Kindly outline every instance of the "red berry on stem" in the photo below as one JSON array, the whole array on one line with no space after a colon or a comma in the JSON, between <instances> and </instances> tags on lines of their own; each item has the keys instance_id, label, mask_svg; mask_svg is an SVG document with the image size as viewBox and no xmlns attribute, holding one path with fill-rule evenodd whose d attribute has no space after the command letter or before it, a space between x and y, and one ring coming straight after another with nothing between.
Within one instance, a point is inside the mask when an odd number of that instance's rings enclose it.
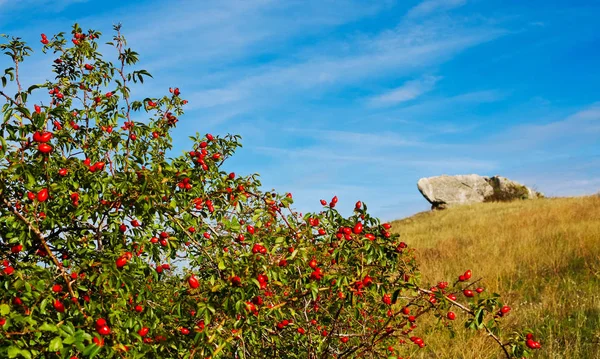
<instances>
[{"instance_id":1,"label":"red berry on stem","mask_svg":"<svg viewBox=\"0 0 600 359\"><path fill-rule=\"evenodd\" d=\"M362 232L363 228L363 226L361 222L357 222L354 227L353 229L353 233L356 234L360 234Z\"/></svg>"},{"instance_id":2,"label":"red berry on stem","mask_svg":"<svg viewBox=\"0 0 600 359\"><path fill-rule=\"evenodd\" d=\"M37 199L39 202L43 202L47 200L49 196L49 193L47 188L45 188L41 190L37 193Z\"/></svg>"},{"instance_id":3,"label":"red berry on stem","mask_svg":"<svg viewBox=\"0 0 600 359\"><path fill-rule=\"evenodd\" d=\"M195 289L199 287L199 283L197 279L194 275L191 275L188 279L188 283L192 289Z\"/></svg>"},{"instance_id":4,"label":"red berry on stem","mask_svg":"<svg viewBox=\"0 0 600 359\"><path fill-rule=\"evenodd\" d=\"M127 263L127 258L124 256L119 256L121 257L117 258L116 263L117 268L121 268L125 266Z\"/></svg>"},{"instance_id":5,"label":"red berry on stem","mask_svg":"<svg viewBox=\"0 0 600 359\"><path fill-rule=\"evenodd\" d=\"M463 275L465 279L465 280L469 280L470 279L472 275L472 271L471 270L467 270Z\"/></svg>"},{"instance_id":6,"label":"red berry on stem","mask_svg":"<svg viewBox=\"0 0 600 359\"><path fill-rule=\"evenodd\" d=\"M54 306L55 310L61 313L63 313L65 310L64 304L59 300L57 298L53 303L53 308Z\"/></svg>"},{"instance_id":7,"label":"red berry on stem","mask_svg":"<svg viewBox=\"0 0 600 359\"><path fill-rule=\"evenodd\" d=\"M100 335L105 336L109 335L111 332L110 328L108 326L104 325L97 330Z\"/></svg>"}]
</instances>

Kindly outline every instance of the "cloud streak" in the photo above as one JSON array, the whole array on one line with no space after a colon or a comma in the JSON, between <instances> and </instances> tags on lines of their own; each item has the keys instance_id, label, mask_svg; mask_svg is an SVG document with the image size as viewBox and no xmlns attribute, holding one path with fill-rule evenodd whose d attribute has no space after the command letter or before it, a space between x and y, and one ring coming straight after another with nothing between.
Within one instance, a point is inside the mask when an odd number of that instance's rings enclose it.
<instances>
[{"instance_id":1,"label":"cloud streak","mask_svg":"<svg viewBox=\"0 0 600 359\"><path fill-rule=\"evenodd\" d=\"M460 7L466 4L467 0L425 0L409 10L406 17L413 19L423 17L439 11L445 11Z\"/></svg>"},{"instance_id":2,"label":"cloud streak","mask_svg":"<svg viewBox=\"0 0 600 359\"><path fill-rule=\"evenodd\" d=\"M397 88L382 94L373 97L368 100L368 103L373 106L378 107L392 106L397 104L415 99L423 94L432 90L440 77L426 76L420 79L409 81Z\"/></svg>"},{"instance_id":3,"label":"cloud streak","mask_svg":"<svg viewBox=\"0 0 600 359\"><path fill-rule=\"evenodd\" d=\"M289 63L285 61L247 69L242 69L238 74L241 79L228 82L219 87L215 87L194 93L194 97L210 98L217 91L228 93L236 92L237 96L228 100L221 97L215 98L213 103L204 102L204 106L230 105L243 100L252 101L256 106L271 103L280 95L287 96L298 93L307 93L312 89L311 95L318 96L326 91L353 84L376 80L384 76L401 76L442 63L463 50L494 39L505 34L503 30L491 28L480 29L476 32L463 29L450 29L442 25L415 29L409 26L400 25L392 32L386 31L369 39L361 38L346 44L347 54L314 57L299 62ZM408 83L405 88L374 101L382 104L405 100L419 92L423 93L437 81L437 77L424 77L420 82ZM332 45L320 45L325 46L322 50L312 49L316 52L327 53L326 48Z\"/></svg>"}]
</instances>

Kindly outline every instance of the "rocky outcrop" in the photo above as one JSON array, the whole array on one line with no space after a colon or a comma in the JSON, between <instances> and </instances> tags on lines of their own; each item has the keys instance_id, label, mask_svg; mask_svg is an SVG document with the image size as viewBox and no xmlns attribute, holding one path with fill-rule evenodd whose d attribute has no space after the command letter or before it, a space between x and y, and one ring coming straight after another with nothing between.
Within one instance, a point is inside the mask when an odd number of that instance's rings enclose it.
<instances>
[{"instance_id":1,"label":"rocky outcrop","mask_svg":"<svg viewBox=\"0 0 600 359\"><path fill-rule=\"evenodd\" d=\"M534 199L543 197L543 194L532 189L517 182L501 176L495 176L488 178L486 178L487 182L494 188L494 195L486 199L486 201L508 201L520 199Z\"/></svg>"},{"instance_id":2,"label":"rocky outcrop","mask_svg":"<svg viewBox=\"0 0 600 359\"><path fill-rule=\"evenodd\" d=\"M451 206L483 202L500 201L507 201L519 199L532 199L540 197L541 194L519 183L500 176L487 177L474 174L462 175L451 176L445 175L420 179L417 184L418 188L421 193L432 205L432 209L443 209Z\"/></svg>"}]
</instances>

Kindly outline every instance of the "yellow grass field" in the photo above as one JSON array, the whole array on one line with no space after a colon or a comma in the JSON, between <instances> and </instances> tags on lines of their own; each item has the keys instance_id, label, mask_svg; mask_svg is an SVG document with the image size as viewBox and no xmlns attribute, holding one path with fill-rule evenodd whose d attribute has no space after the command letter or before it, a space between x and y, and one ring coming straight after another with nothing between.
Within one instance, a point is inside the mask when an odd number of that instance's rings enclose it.
<instances>
[{"instance_id":1,"label":"yellow grass field","mask_svg":"<svg viewBox=\"0 0 600 359\"><path fill-rule=\"evenodd\" d=\"M513 310L504 320L508 332L518 328L531 328L543 345L533 358L600 359L600 195L586 197L554 198L506 203L485 203L454 208L444 211L421 213L409 218L392 222L394 232L400 233L402 239L417 250L425 282L435 283L440 280L451 280L468 269L472 270L474 279L483 277L482 283L486 290L500 293ZM483 333L469 331L457 322L458 336L451 341L448 334L423 334L428 346L410 358L502 358L497 344Z\"/></svg>"}]
</instances>

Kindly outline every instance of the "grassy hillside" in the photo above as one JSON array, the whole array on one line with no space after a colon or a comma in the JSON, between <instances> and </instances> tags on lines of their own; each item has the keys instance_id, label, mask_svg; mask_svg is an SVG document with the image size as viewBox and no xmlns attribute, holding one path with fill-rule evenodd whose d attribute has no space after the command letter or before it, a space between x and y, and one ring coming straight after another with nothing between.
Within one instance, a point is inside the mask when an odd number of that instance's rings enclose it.
<instances>
[{"instance_id":1,"label":"grassy hillside","mask_svg":"<svg viewBox=\"0 0 600 359\"><path fill-rule=\"evenodd\" d=\"M536 358L600 358L600 196L572 198L556 198L506 203L486 203L449 209L445 211L422 213L409 218L393 222L394 231L401 234L403 240L417 249L425 281L432 282L452 278L468 269L472 269L474 278L482 277L487 290L500 293L514 310L505 320L509 328L531 328L538 334L544 348L536 354ZM449 340L448 335L427 338L428 348L418 353L418 358L497 358L498 348L489 337L460 329L457 340Z\"/></svg>"}]
</instances>

